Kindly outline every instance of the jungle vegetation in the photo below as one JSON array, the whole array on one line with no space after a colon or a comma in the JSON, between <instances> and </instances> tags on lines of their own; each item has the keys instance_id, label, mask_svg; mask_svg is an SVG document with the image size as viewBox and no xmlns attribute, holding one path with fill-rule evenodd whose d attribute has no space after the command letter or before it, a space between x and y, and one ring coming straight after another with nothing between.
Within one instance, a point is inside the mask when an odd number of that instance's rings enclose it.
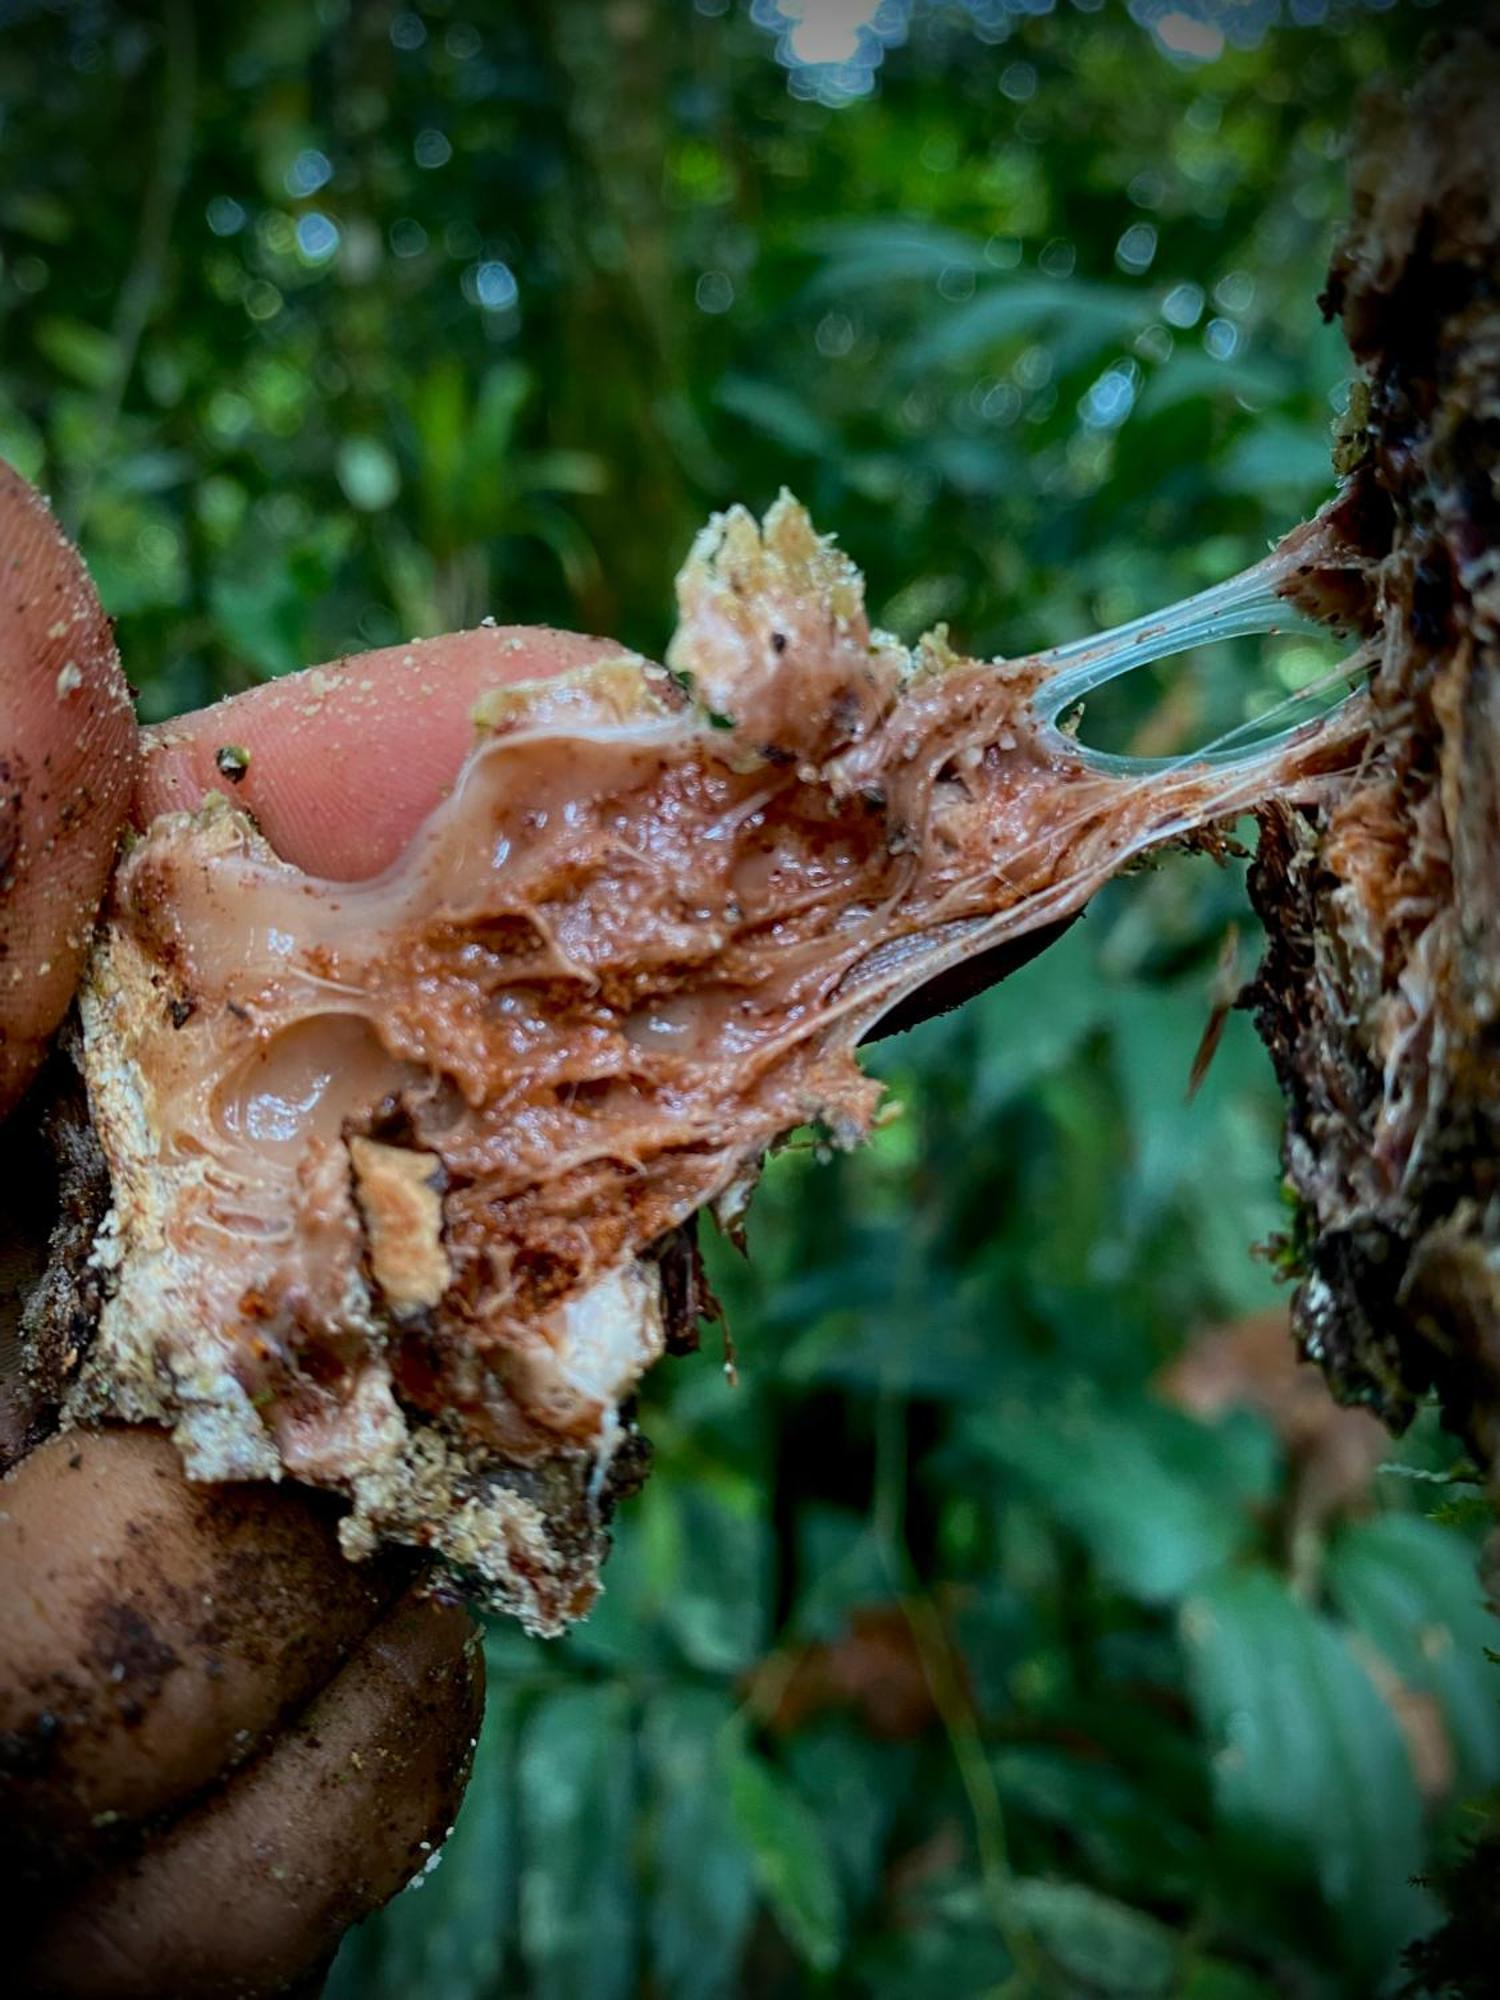
<instances>
[{"instance_id":1,"label":"jungle vegetation","mask_svg":"<svg viewBox=\"0 0 1500 2000\"><path fill-rule=\"evenodd\" d=\"M670 633L672 570L711 508L792 488L866 569L877 618L909 639L941 620L965 650L1016 652L1119 622L1231 574L1326 497L1351 364L1315 303L1344 197L1340 151L1357 90L1408 63L1435 16L1414 2L891 0L860 9L737 0L281 1L215 13L184 0L13 0L0 13L0 452L49 491L98 580L147 720L315 661L492 617L595 629L656 652ZM1172 859L1110 889L1063 942L990 995L871 1054L903 1111L861 1156L828 1158L814 1133L776 1160L750 1219L750 1260L710 1246L735 1345L732 1382L716 1342L656 1372L639 1412L657 1454L648 1487L622 1511L601 1608L563 1644L491 1630L489 1710L467 1806L438 1866L345 1945L329 1993L456 2000L704 2000L723 1995L1360 1996L1399 1987L1401 1950L1437 1917L1426 1878L1475 1826L1500 1769L1500 1688L1474 1559L1480 1530L1456 1446L1425 1419L1399 1445L1293 1364L1278 1273L1280 1101L1248 1019L1233 1013L1197 1093L1188 1076L1212 1009L1256 960L1241 862ZM1205 650L1122 683L1084 719L1091 740L1150 752L1203 741L1317 677L1327 649L1297 638Z\"/></svg>"}]
</instances>

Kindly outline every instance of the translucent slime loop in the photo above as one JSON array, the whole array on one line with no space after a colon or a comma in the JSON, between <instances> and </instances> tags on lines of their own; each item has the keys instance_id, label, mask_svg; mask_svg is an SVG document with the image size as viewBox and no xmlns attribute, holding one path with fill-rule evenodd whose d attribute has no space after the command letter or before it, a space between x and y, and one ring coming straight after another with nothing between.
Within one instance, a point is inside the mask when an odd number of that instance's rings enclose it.
<instances>
[{"instance_id":1,"label":"translucent slime loop","mask_svg":"<svg viewBox=\"0 0 1500 2000\"><path fill-rule=\"evenodd\" d=\"M562 1628L595 1594L614 1464L631 1431L623 1406L644 1371L703 1309L691 1224L704 1207L735 1232L766 1153L805 1123L850 1147L868 1132L881 1095L853 1051L894 1007L958 962L1071 915L1122 866L1167 842L1215 846L1223 822L1275 796L1310 801L1358 758L1366 726L1360 697L1266 739L1302 697L1186 758L1135 761L1082 747L1060 721L1087 693L1141 664L1227 635L1283 627L1332 603L1353 568L1329 513L1299 529L1257 568L1193 600L1103 636L1019 660L966 661L936 632L910 650L867 624L859 573L784 495L759 526L742 508L714 518L680 572L680 625L663 667L628 653L554 679L495 690L476 709L476 744L452 790L393 869L364 884L315 880L282 861L226 799L157 820L123 858L81 1003L83 1066L114 1199L94 1252L108 1291L70 1413L166 1421L196 1478L297 1477L343 1492L351 1556L390 1538L432 1549L470 1589L544 1633Z\"/></svg>"}]
</instances>

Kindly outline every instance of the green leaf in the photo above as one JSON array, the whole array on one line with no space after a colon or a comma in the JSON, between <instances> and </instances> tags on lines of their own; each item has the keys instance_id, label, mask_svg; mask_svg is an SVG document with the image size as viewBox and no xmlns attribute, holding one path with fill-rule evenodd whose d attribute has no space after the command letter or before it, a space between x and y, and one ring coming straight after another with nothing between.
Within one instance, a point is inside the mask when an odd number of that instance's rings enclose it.
<instances>
[{"instance_id":1,"label":"green leaf","mask_svg":"<svg viewBox=\"0 0 1500 2000\"><path fill-rule=\"evenodd\" d=\"M837 453L838 441L828 424L800 397L779 385L744 375L727 375L714 390L714 401L725 412L742 420L765 438L785 450L801 456L824 457Z\"/></svg>"},{"instance_id":2,"label":"green leaf","mask_svg":"<svg viewBox=\"0 0 1500 2000\"><path fill-rule=\"evenodd\" d=\"M610 481L608 468L598 455L580 450L551 449L525 455L519 466L521 480L528 490L592 497L600 496L609 490Z\"/></svg>"},{"instance_id":3,"label":"green leaf","mask_svg":"<svg viewBox=\"0 0 1500 2000\"><path fill-rule=\"evenodd\" d=\"M958 1401L970 1401L978 1391L998 1392L1004 1385L1004 1367L992 1328L983 1318L961 1312L935 1276L924 1285L908 1260L897 1261L898 1244L869 1232L863 1239L871 1262L828 1277L820 1273L805 1286L792 1285L777 1302L778 1316L795 1323L803 1306L816 1314L779 1358L778 1376L797 1387L823 1383ZM925 1329L921 1341L912 1340L913 1314L921 1312Z\"/></svg>"},{"instance_id":4,"label":"green leaf","mask_svg":"<svg viewBox=\"0 0 1500 2000\"><path fill-rule=\"evenodd\" d=\"M980 1039L979 1061L972 1083L984 1112L994 1113L1009 1103L1035 1079L1065 1064L1104 1016L1105 1004L1091 942L1082 926L1076 926L1057 943L983 997L974 1007Z\"/></svg>"},{"instance_id":5,"label":"green leaf","mask_svg":"<svg viewBox=\"0 0 1500 2000\"><path fill-rule=\"evenodd\" d=\"M822 1828L826 1846L851 1917L880 1899L882 1865L893 1820L900 1811L910 1777L913 1745L874 1740L851 1722L831 1716L801 1729L784 1746L784 1768L801 1798L809 1802Z\"/></svg>"},{"instance_id":6,"label":"green leaf","mask_svg":"<svg viewBox=\"0 0 1500 2000\"><path fill-rule=\"evenodd\" d=\"M1107 345L1116 345L1132 337L1152 318L1152 306L1142 293L1075 280L1026 275L994 280L973 299L934 319L901 353L901 366L914 374L939 366L968 365L982 360L1003 344L1034 340L1055 329L1060 337L1054 358L1058 373L1066 372Z\"/></svg>"},{"instance_id":7,"label":"green leaf","mask_svg":"<svg viewBox=\"0 0 1500 2000\"><path fill-rule=\"evenodd\" d=\"M752 1665L766 1645L770 1578L764 1490L756 1483L721 1470L702 1470L691 1482L680 1483L673 1496L681 1518L681 1560L660 1584L668 1626L690 1664L706 1672L733 1673Z\"/></svg>"},{"instance_id":8,"label":"green leaf","mask_svg":"<svg viewBox=\"0 0 1500 2000\"><path fill-rule=\"evenodd\" d=\"M666 2000L718 2000L739 1991L738 1967L755 1909L755 1874L725 1785L723 1763L734 1708L725 1694L707 1689L685 1688L655 1696L647 1709L643 1732L643 1755L646 1772L646 1840L649 1895L646 1924L654 1989Z\"/></svg>"},{"instance_id":9,"label":"green leaf","mask_svg":"<svg viewBox=\"0 0 1500 2000\"><path fill-rule=\"evenodd\" d=\"M1085 1759L1038 1745L1017 1745L994 1759L995 1777L1007 1808L1057 1828L1077 1843L1091 1870L1125 1893L1190 1896L1200 1888L1203 1871L1200 1833L1169 1807L1157 1770L1155 1787L1136 1782L1096 1754Z\"/></svg>"},{"instance_id":10,"label":"green leaf","mask_svg":"<svg viewBox=\"0 0 1500 2000\"><path fill-rule=\"evenodd\" d=\"M81 539L82 551L106 610L114 617L181 606L189 584L185 537L176 524L169 509L132 498L116 498L101 490L97 495Z\"/></svg>"},{"instance_id":11,"label":"green leaf","mask_svg":"<svg viewBox=\"0 0 1500 2000\"><path fill-rule=\"evenodd\" d=\"M810 1500L798 1510L796 1572L802 1583L791 1617L791 1629L802 1640L836 1640L846 1629L853 1609L888 1599L891 1594L890 1572L868 1518L850 1509L832 1508Z\"/></svg>"},{"instance_id":12,"label":"green leaf","mask_svg":"<svg viewBox=\"0 0 1500 2000\"><path fill-rule=\"evenodd\" d=\"M41 432L19 408L0 392L0 457L33 484L42 479L46 458L46 448Z\"/></svg>"},{"instance_id":13,"label":"green leaf","mask_svg":"<svg viewBox=\"0 0 1500 2000\"><path fill-rule=\"evenodd\" d=\"M1187 1216L1191 1224L1183 1250L1217 1294L1217 1310L1226 1314L1255 1310L1274 1295L1266 1273L1248 1254L1248 1245L1271 1235L1285 1221L1266 1162L1270 1120L1257 1092L1265 1080L1265 1056L1246 1017L1232 1016L1200 1092L1187 1098L1187 1068L1209 1015L1208 983L1200 977L1166 987L1133 982L1112 994L1113 1066L1127 1114L1132 1157L1130 1174L1119 1190L1117 1226L1129 1237L1143 1236L1175 1213Z\"/></svg>"},{"instance_id":14,"label":"green leaf","mask_svg":"<svg viewBox=\"0 0 1500 2000\"><path fill-rule=\"evenodd\" d=\"M877 1933L853 1964L854 1992L878 2000L998 2000L1015 1968L988 1908L955 1916L941 1900L935 1907L924 1907L898 1927L890 1926ZM1082 1996L1068 1995L1065 2000L1082 2000Z\"/></svg>"},{"instance_id":15,"label":"green leaf","mask_svg":"<svg viewBox=\"0 0 1500 2000\"><path fill-rule=\"evenodd\" d=\"M571 1687L543 1697L523 1729L518 1772L520 1828L519 1943L535 2000L628 2000L639 1990L635 1964L639 1905L630 1864L636 1797L631 1700L623 1686Z\"/></svg>"},{"instance_id":16,"label":"green leaf","mask_svg":"<svg viewBox=\"0 0 1500 2000\"><path fill-rule=\"evenodd\" d=\"M833 224L807 234L807 247L821 252L826 261L801 296L809 303L826 298L842 299L847 293L894 283L938 279L949 267L980 267L983 256L983 242L964 233L927 222L863 221Z\"/></svg>"},{"instance_id":17,"label":"green leaf","mask_svg":"<svg viewBox=\"0 0 1500 2000\"><path fill-rule=\"evenodd\" d=\"M462 373L454 361L442 361L431 367L418 383L410 400L417 442L422 540L435 555L448 554L461 538L457 522L460 490L469 435L469 411Z\"/></svg>"},{"instance_id":18,"label":"green leaf","mask_svg":"<svg viewBox=\"0 0 1500 2000\"><path fill-rule=\"evenodd\" d=\"M1105 1896L1081 1883L1033 1877L1013 1881L1006 1890L1007 1913L1033 1935L1061 1973L1081 1983L1084 1993L1153 2000L1173 1990L1179 1946L1172 1932L1155 1918Z\"/></svg>"},{"instance_id":19,"label":"green leaf","mask_svg":"<svg viewBox=\"0 0 1500 2000\"><path fill-rule=\"evenodd\" d=\"M210 583L209 598L212 616L231 655L273 678L306 665L305 605L293 579L280 566L272 565L260 580L221 575Z\"/></svg>"},{"instance_id":20,"label":"green leaf","mask_svg":"<svg viewBox=\"0 0 1500 2000\"><path fill-rule=\"evenodd\" d=\"M1138 416L1153 417L1187 401L1241 397L1254 402L1274 402L1286 395L1292 385L1285 366L1274 361L1244 357L1221 361L1196 348L1183 348L1150 375L1136 404Z\"/></svg>"},{"instance_id":21,"label":"green leaf","mask_svg":"<svg viewBox=\"0 0 1500 2000\"><path fill-rule=\"evenodd\" d=\"M932 440L925 456L939 477L965 499L997 496L1013 488L1018 477L1023 477L1023 462L1012 449L991 438L982 439L959 436L938 436ZM937 616L950 610L961 613L966 591L962 578L943 579L952 591L953 605L944 605ZM936 623L936 617L924 622Z\"/></svg>"},{"instance_id":22,"label":"green leaf","mask_svg":"<svg viewBox=\"0 0 1500 2000\"><path fill-rule=\"evenodd\" d=\"M1273 1464L1260 1426L1238 1417L1212 1428L1153 1401L1105 1409L1082 1397L1044 1412L1016 1402L975 1423L970 1432L979 1448L1023 1483L1029 1494L1084 1541L1109 1581L1146 1602L1172 1603L1245 1545L1250 1532L1250 1506L1269 1492Z\"/></svg>"},{"instance_id":23,"label":"green leaf","mask_svg":"<svg viewBox=\"0 0 1500 2000\"><path fill-rule=\"evenodd\" d=\"M471 408L466 413L466 433L462 450L462 475L455 501L454 531L460 542L475 541L502 528L513 487L513 458L516 427L533 385L530 370L512 361L487 370Z\"/></svg>"},{"instance_id":24,"label":"green leaf","mask_svg":"<svg viewBox=\"0 0 1500 2000\"><path fill-rule=\"evenodd\" d=\"M1406 1686L1429 1694L1439 1702L1454 1748L1458 1792L1481 1790L1500 1780L1500 1673L1485 1654L1500 1641L1500 1626L1487 1607L1476 1571L1477 1553L1471 1541L1417 1516L1391 1514L1347 1527L1329 1549L1326 1574L1329 1591L1341 1612L1374 1646Z\"/></svg>"},{"instance_id":25,"label":"green leaf","mask_svg":"<svg viewBox=\"0 0 1500 2000\"><path fill-rule=\"evenodd\" d=\"M784 1777L764 1759L745 1747L732 1754L728 1792L738 1831L750 1850L756 1879L790 1945L816 1970L827 1971L837 1964L842 1948L843 1914L837 1880L824 1837L813 1814Z\"/></svg>"},{"instance_id":26,"label":"green leaf","mask_svg":"<svg viewBox=\"0 0 1500 2000\"><path fill-rule=\"evenodd\" d=\"M119 363L119 347L113 336L106 331L76 319L55 315L43 318L36 326L34 336L37 348L50 363L72 381L88 389L98 390L113 382Z\"/></svg>"},{"instance_id":27,"label":"green leaf","mask_svg":"<svg viewBox=\"0 0 1500 2000\"><path fill-rule=\"evenodd\" d=\"M1292 507L1306 505L1310 511L1335 485L1330 443L1327 431L1264 418L1235 441L1216 467L1216 479L1228 490L1264 496Z\"/></svg>"},{"instance_id":28,"label":"green leaf","mask_svg":"<svg viewBox=\"0 0 1500 2000\"><path fill-rule=\"evenodd\" d=\"M1383 1970L1425 1921L1425 1902L1411 1884L1422 1857L1421 1807L1396 1720L1338 1628L1292 1596L1283 1582L1266 1569L1220 1575L1184 1606L1181 1627L1192 1696L1212 1753L1218 1820L1260 1880L1311 1874L1338 1920L1349 1961L1369 1975Z\"/></svg>"},{"instance_id":29,"label":"green leaf","mask_svg":"<svg viewBox=\"0 0 1500 2000\"><path fill-rule=\"evenodd\" d=\"M582 1656L616 1670L644 1667L676 1672L683 1663L705 1673L727 1675L743 1671L761 1657L767 1642L770 1579L765 1492L757 1483L696 1461L690 1475L654 1477L628 1516L628 1530L613 1558L602 1603L568 1643Z\"/></svg>"}]
</instances>

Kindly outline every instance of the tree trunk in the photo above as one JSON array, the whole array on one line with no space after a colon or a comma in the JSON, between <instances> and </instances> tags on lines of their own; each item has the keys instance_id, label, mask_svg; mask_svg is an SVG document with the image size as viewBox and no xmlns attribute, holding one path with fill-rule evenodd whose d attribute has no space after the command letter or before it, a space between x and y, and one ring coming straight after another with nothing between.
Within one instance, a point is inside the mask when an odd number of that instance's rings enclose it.
<instances>
[{"instance_id":1,"label":"tree trunk","mask_svg":"<svg viewBox=\"0 0 1500 2000\"><path fill-rule=\"evenodd\" d=\"M1398 1429L1430 1390L1495 1486L1500 1437L1500 33L1458 36L1403 101L1381 94L1367 106L1351 159L1352 214L1334 258L1325 300L1365 373L1343 449L1350 482L1341 514L1369 561L1368 628L1379 633L1369 754L1337 803L1316 817L1281 805L1266 812L1252 888L1271 941L1251 997L1289 1104L1285 1165L1299 1208L1288 1248L1300 1278L1295 1307L1298 1336L1341 1398L1369 1401Z\"/></svg>"}]
</instances>

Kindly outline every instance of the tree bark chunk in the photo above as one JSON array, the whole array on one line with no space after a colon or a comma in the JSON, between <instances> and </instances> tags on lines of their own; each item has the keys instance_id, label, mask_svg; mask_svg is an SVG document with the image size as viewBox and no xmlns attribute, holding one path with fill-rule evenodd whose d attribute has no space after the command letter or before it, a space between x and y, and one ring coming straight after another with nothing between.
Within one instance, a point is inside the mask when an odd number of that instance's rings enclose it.
<instances>
[{"instance_id":1,"label":"tree bark chunk","mask_svg":"<svg viewBox=\"0 0 1500 2000\"><path fill-rule=\"evenodd\" d=\"M1334 256L1325 301L1363 370L1343 524L1365 547L1374 584L1370 623L1379 632L1370 751L1331 805L1314 812L1279 804L1265 810L1252 890L1270 941L1251 999L1289 1104L1285 1165L1299 1208L1290 1246L1301 1278L1294 1309L1300 1340L1343 1399L1370 1401L1395 1429L1435 1390L1447 1421L1493 1475L1500 1444L1500 285L1500 39L1493 31L1459 36L1403 100L1377 94L1367 105L1351 158L1352 215Z\"/></svg>"}]
</instances>

